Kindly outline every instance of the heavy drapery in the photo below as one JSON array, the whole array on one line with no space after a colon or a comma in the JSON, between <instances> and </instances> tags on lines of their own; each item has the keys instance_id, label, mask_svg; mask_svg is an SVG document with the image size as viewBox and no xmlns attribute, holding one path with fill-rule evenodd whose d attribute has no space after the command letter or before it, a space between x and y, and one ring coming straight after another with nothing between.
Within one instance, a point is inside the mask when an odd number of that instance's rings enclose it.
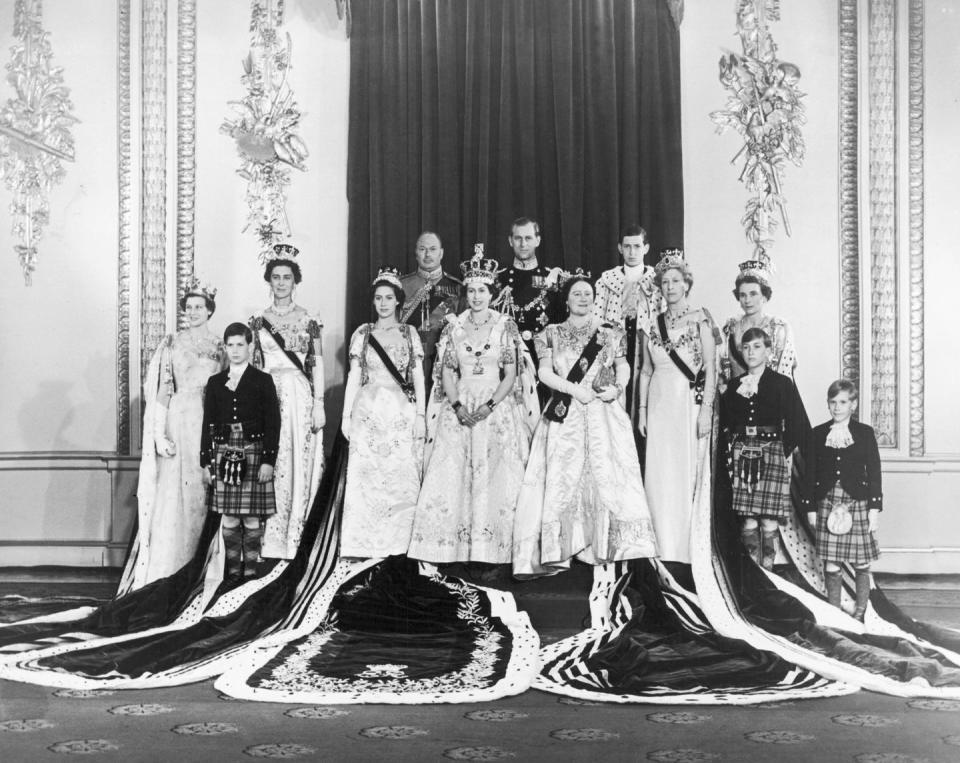
<instances>
[{"instance_id":1,"label":"heavy drapery","mask_svg":"<svg viewBox=\"0 0 960 763\"><path fill-rule=\"evenodd\" d=\"M438 231L444 241L446 270L472 254L474 242L484 242L489 254L507 262L509 223L521 214L538 219L542 226L541 262L590 269L595 274L618 263L616 247L620 226L639 221L650 232L653 253L668 246L682 246L683 212L680 124L679 33L666 0L353 0L348 177L349 220L348 325L356 325L369 317L367 286L380 263L411 270L414 238L422 228Z\"/></svg>"}]
</instances>

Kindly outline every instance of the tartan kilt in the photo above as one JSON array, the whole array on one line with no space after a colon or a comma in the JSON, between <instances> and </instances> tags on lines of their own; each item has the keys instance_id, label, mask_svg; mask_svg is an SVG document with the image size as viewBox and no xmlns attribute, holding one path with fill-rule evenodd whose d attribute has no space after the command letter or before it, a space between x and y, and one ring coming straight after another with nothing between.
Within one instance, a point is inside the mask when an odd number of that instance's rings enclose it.
<instances>
[{"instance_id":1,"label":"tartan kilt","mask_svg":"<svg viewBox=\"0 0 960 763\"><path fill-rule=\"evenodd\" d=\"M227 442L216 443L215 477L208 504L209 511L229 515L265 517L276 513L276 506L273 479L262 484L256 480L262 460L263 443L259 441L255 442L245 442L241 433L231 433ZM221 477L221 467L224 456L228 448L242 448L245 456L245 471L240 486L225 483Z\"/></svg>"},{"instance_id":2,"label":"tartan kilt","mask_svg":"<svg viewBox=\"0 0 960 763\"><path fill-rule=\"evenodd\" d=\"M817 511L816 544L818 555L825 561L865 564L877 560L879 556L878 544L874 535L869 529L869 518L867 500L853 500L838 481L825 498L818 502ZM852 527L848 533L841 535L832 534L827 527L827 519L833 504L844 503L848 505L852 519Z\"/></svg>"},{"instance_id":3,"label":"tartan kilt","mask_svg":"<svg viewBox=\"0 0 960 763\"><path fill-rule=\"evenodd\" d=\"M734 478L739 474L741 463L741 454L744 447L763 447L763 453L761 461L759 483L750 488L734 479L733 496L733 511L743 516L757 517L762 516L784 520L788 518L795 512L790 494L791 480L791 464L783 453L783 443L779 440L762 439L749 436L740 436L735 441L732 448Z\"/></svg>"}]
</instances>

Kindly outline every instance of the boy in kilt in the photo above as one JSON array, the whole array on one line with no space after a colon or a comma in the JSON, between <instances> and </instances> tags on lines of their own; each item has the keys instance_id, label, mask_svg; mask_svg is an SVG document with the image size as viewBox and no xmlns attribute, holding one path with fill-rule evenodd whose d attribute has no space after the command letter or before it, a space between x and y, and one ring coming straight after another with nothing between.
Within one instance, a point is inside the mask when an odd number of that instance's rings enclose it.
<instances>
[{"instance_id":1,"label":"boy in kilt","mask_svg":"<svg viewBox=\"0 0 960 763\"><path fill-rule=\"evenodd\" d=\"M806 453L810 446L810 425L799 394L790 378L768 368L767 361L772 345L771 339L761 328L749 328L741 338L741 351L747 364L747 372L731 381L720 398L719 413L720 445L732 486L732 508L741 520L741 539L749 555L766 569L772 570L779 547L779 523L788 518L795 509L791 497L791 477L794 452Z\"/></svg>"},{"instance_id":2,"label":"boy in kilt","mask_svg":"<svg viewBox=\"0 0 960 763\"><path fill-rule=\"evenodd\" d=\"M809 521L816 529L817 553L824 562L828 602L840 608L841 594L840 562L848 562L855 568L856 595L854 617L863 621L869 599L870 585L870 564L880 556L875 536L882 504L881 462L873 428L850 418L858 406L858 389L853 382L841 379L831 383L827 392L828 406L832 419L813 429L813 445L811 469L814 479L811 503L816 502L808 512Z\"/></svg>"},{"instance_id":3,"label":"boy in kilt","mask_svg":"<svg viewBox=\"0 0 960 763\"><path fill-rule=\"evenodd\" d=\"M226 329L223 337L229 367L209 379L206 386L200 458L205 483L212 486L208 503L209 509L222 515L222 530L226 553L224 583L229 586L256 575L263 530L262 520L276 512L273 477L280 436L280 408L272 376L249 365L253 338L251 330L244 323L231 323Z\"/></svg>"}]
</instances>

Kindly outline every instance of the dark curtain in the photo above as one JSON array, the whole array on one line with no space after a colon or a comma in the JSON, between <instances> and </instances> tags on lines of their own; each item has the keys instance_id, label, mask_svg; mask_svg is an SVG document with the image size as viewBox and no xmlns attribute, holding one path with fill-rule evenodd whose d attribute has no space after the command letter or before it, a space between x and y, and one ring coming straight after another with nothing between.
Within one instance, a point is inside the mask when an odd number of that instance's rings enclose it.
<instances>
[{"instance_id":1,"label":"dark curtain","mask_svg":"<svg viewBox=\"0 0 960 763\"><path fill-rule=\"evenodd\" d=\"M652 261L659 249L682 245L683 211L680 121L679 33L667 0L353 0L348 173L349 226L348 329L371 317L367 286L381 263L412 270L414 239L423 228L437 231L444 242L444 269L458 275L457 262L470 256L475 242L484 242L488 255L510 262L507 240L511 220L524 215L541 223L540 263L589 269L596 275L619 262L616 247L620 226L638 221L650 232Z\"/></svg>"}]
</instances>

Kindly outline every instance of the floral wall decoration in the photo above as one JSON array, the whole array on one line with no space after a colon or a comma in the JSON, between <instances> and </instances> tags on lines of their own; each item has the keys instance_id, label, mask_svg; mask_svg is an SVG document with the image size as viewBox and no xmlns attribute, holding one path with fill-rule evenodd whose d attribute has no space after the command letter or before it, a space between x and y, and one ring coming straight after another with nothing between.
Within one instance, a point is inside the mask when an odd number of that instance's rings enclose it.
<instances>
[{"instance_id":1,"label":"floral wall decoration","mask_svg":"<svg viewBox=\"0 0 960 763\"><path fill-rule=\"evenodd\" d=\"M242 163L237 172L247 183L246 198L248 217L244 231L254 228L259 242L262 258L271 251L274 244L291 235L285 207L292 168L304 170L308 149L297 133L301 115L288 80L291 67L292 43L288 33L281 36L279 29L283 21L284 0L252 0L250 32L252 37L250 49L242 64L244 72L240 80L247 92L241 100L228 102L236 114L224 121L220 131L234 139Z\"/></svg>"},{"instance_id":2,"label":"floral wall decoration","mask_svg":"<svg viewBox=\"0 0 960 763\"><path fill-rule=\"evenodd\" d=\"M37 262L37 243L49 221L49 191L66 176L63 161L74 161L74 143L70 128L78 120L70 113L73 107L60 68L53 67L50 38L41 26L42 0L18 0L15 4L13 32L16 40L11 49L12 57L7 66L7 82L13 87L15 95L0 108L0 176L14 196L10 206L13 233L19 241L15 247L27 286L31 285Z\"/></svg>"},{"instance_id":3,"label":"floral wall decoration","mask_svg":"<svg viewBox=\"0 0 960 763\"><path fill-rule=\"evenodd\" d=\"M804 159L804 143L800 128L805 122L804 94L797 87L802 73L796 65L781 60L769 30L769 24L780 19L780 0L739 0L737 8L737 30L743 53L725 51L719 62L719 79L728 96L725 108L710 113L719 134L732 129L743 139L743 145L730 161L740 169L739 178L750 194L742 221L746 236L753 246L753 258L769 262L774 233L780 221L788 237L791 233L783 187L783 174L787 161L799 167Z\"/></svg>"}]
</instances>

